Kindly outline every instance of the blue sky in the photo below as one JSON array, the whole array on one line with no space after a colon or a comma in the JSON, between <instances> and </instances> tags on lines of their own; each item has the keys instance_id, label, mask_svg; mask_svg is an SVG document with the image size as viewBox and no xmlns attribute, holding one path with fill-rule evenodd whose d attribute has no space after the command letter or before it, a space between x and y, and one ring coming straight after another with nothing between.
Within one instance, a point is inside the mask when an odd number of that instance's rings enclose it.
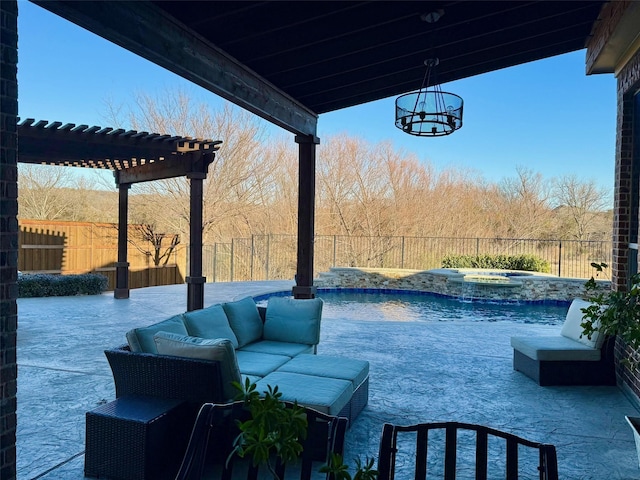
<instances>
[{"instance_id":1,"label":"blue sky","mask_svg":"<svg viewBox=\"0 0 640 480\"><path fill-rule=\"evenodd\" d=\"M490 182L514 176L519 165L543 174L545 178L576 173L582 180L593 180L612 191L615 153L616 81L612 75L585 76L585 50L572 53L446 84L443 89L460 95L465 100L463 128L446 138L416 138L403 133L394 126L394 97L319 116L318 132L320 137L343 132L375 142L389 140L397 147L412 152L439 170L451 167L469 169ZM132 100L132 93L142 91L153 93L176 89L186 89L197 99L218 108L223 100L169 72L24 0L19 0L19 116L68 123L108 126L104 120L105 102L110 97L116 104Z\"/></svg>"}]
</instances>

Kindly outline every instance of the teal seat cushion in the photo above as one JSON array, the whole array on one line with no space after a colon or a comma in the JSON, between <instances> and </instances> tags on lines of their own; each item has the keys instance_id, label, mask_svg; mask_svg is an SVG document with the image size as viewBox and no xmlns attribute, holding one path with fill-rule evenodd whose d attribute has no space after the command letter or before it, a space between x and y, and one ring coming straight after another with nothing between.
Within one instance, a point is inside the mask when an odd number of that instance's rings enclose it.
<instances>
[{"instance_id":1,"label":"teal seat cushion","mask_svg":"<svg viewBox=\"0 0 640 480\"><path fill-rule=\"evenodd\" d=\"M207 339L170 333L161 331L154 335L154 340L159 354L205 360L217 361L220 365L221 382L225 399L233 400L239 392L233 385L233 382L241 382L242 380L233 345L229 339Z\"/></svg>"},{"instance_id":2,"label":"teal seat cushion","mask_svg":"<svg viewBox=\"0 0 640 480\"><path fill-rule=\"evenodd\" d=\"M281 355L273 355L265 353L252 352L241 350L237 350L236 355L241 373L245 375L253 375L263 377L274 371L285 363L290 360L290 357Z\"/></svg>"},{"instance_id":3,"label":"teal seat cushion","mask_svg":"<svg viewBox=\"0 0 640 480\"><path fill-rule=\"evenodd\" d=\"M162 331L185 335L189 335L184 324L182 315L176 315L166 320L146 327L141 327L133 329L126 333L126 337L131 351L134 352L153 353L158 354L157 349L153 337L157 332Z\"/></svg>"},{"instance_id":4,"label":"teal seat cushion","mask_svg":"<svg viewBox=\"0 0 640 480\"><path fill-rule=\"evenodd\" d=\"M238 341L230 325L222 305L213 305L203 309L191 311L184 314L184 323L188 333L191 336L211 339L224 338L228 338L236 349L238 346Z\"/></svg>"},{"instance_id":5,"label":"teal seat cushion","mask_svg":"<svg viewBox=\"0 0 640 480\"><path fill-rule=\"evenodd\" d=\"M264 326L264 339L291 343L302 343L310 345L318 345L320 338L320 326L323 302L320 298L308 299L297 299L281 297L271 297L268 301Z\"/></svg>"},{"instance_id":6,"label":"teal seat cushion","mask_svg":"<svg viewBox=\"0 0 640 480\"><path fill-rule=\"evenodd\" d=\"M259 341L251 343L242 347L241 351L247 351L272 354L277 355L285 355L292 358L303 353L314 353L314 347L306 344L280 342L268 340L259 340Z\"/></svg>"},{"instance_id":7,"label":"teal seat cushion","mask_svg":"<svg viewBox=\"0 0 640 480\"><path fill-rule=\"evenodd\" d=\"M541 361L599 361L601 358L601 350L596 348L589 347L579 342L560 335L554 336L543 336L511 337L511 346L516 350L534 360Z\"/></svg>"},{"instance_id":8,"label":"teal seat cushion","mask_svg":"<svg viewBox=\"0 0 640 480\"><path fill-rule=\"evenodd\" d=\"M236 336L238 343L238 347L242 347L247 344L263 338L263 322L261 318L257 307L252 297L246 297L237 301L223 303L222 306L227 317L231 328Z\"/></svg>"},{"instance_id":9,"label":"teal seat cushion","mask_svg":"<svg viewBox=\"0 0 640 480\"><path fill-rule=\"evenodd\" d=\"M277 385L284 401L296 401L303 406L310 407L327 414L336 415L348 404L353 394L353 387L351 382L346 380L293 373L276 371L256 382L256 388L261 394L268 390L268 386L274 387Z\"/></svg>"},{"instance_id":10,"label":"teal seat cushion","mask_svg":"<svg viewBox=\"0 0 640 480\"><path fill-rule=\"evenodd\" d=\"M302 354L294 358L279 368L277 372L286 372L299 373L317 376L342 379L350 381L355 389L366 379L369 373L369 362L361 360L334 356L316 355Z\"/></svg>"}]
</instances>

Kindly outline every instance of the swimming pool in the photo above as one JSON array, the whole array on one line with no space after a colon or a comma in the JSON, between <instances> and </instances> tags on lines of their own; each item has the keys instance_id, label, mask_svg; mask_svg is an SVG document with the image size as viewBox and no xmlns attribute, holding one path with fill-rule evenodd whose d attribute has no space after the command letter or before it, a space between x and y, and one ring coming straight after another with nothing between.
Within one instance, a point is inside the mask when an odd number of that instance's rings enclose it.
<instances>
[{"instance_id":1,"label":"swimming pool","mask_svg":"<svg viewBox=\"0 0 640 480\"><path fill-rule=\"evenodd\" d=\"M469 302L455 298L432 294L412 291L398 291L367 289L319 289L317 294L324 302L322 317L324 322L338 321L342 319L368 321L421 322L508 322L559 325L563 323L569 306L569 302ZM291 292L279 292L255 297L258 303L265 304L270 295L288 296Z\"/></svg>"}]
</instances>

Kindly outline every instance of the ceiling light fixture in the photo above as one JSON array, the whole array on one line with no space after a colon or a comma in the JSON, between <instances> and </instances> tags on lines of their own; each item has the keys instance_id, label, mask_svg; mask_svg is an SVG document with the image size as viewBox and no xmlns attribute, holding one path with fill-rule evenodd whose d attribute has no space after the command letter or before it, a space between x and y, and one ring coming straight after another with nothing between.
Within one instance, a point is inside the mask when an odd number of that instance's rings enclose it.
<instances>
[{"instance_id":1,"label":"ceiling light fixture","mask_svg":"<svg viewBox=\"0 0 640 480\"><path fill-rule=\"evenodd\" d=\"M395 125L404 132L416 136L436 137L448 135L462 127L463 99L458 95L443 91L437 80L437 68L440 62L438 58L434 57L424 61L426 70L420 90L399 96L396 101ZM434 23L445 13L440 11L424 15L420 18L429 23Z\"/></svg>"}]
</instances>

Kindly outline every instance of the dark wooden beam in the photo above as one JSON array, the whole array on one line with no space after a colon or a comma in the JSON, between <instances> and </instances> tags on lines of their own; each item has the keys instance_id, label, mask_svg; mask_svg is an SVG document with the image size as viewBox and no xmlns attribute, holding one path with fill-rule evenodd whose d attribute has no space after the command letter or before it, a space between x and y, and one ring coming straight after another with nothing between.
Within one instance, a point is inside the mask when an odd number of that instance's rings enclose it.
<instances>
[{"instance_id":1,"label":"dark wooden beam","mask_svg":"<svg viewBox=\"0 0 640 480\"><path fill-rule=\"evenodd\" d=\"M206 175L209 165L213 162L215 154L212 152L199 155L175 155L168 159L161 162L150 163L129 168L115 172L116 184L128 184L186 176L200 173Z\"/></svg>"},{"instance_id":2,"label":"dark wooden beam","mask_svg":"<svg viewBox=\"0 0 640 480\"><path fill-rule=\"evenodd\" d=\"M271 122L296 134L315 135L318 118L316 114L201 37L194 34L148 1L120 1L96 2L53 0L31 0L36 4L187 79Z\"/></svg>"},{"instance_id":3,"label":"dark wooden beam","mask_svg":"<svg viewBox=\"0 0 640 480\"><path fill-rule=\"evenodd\" d=\"M128 249L128 191L131 185L119 185L118 232L118 259L116 263L116 283L113 296L117 299L128 299L130 295L129 282L129 266L127 253Z\"/></svg>"},{"instance_id":4,"label":"dark wooden beam","mask_svg":"<svg viewBox=\"0 0 640 480\"><path fill-rule=\"evenodd\" d=\"M190 233L189 256L189 274L186 278L187 288L187 311L191 311L204 308L204 284L206 279L202 274L202 238L203 216L203 180L207 175L193 174L189 176L190 182Z\"/></svg>"},{"instance_id":5,"label":"dark wooden beam","mask_svg":"<svg viewBox=\"0 0 640 480\"><path fill-rule=\"evenodd\" d=\"M296 284L293 288L293 294L294 298L306 299L315 297L316 287L313 286L314 238L315 192L316 145L320 143L318 138L314 136L296 136L296 141L299 145L299 182L298 205L298 242L297 263Z\"/></svg>"}]
</instances>

